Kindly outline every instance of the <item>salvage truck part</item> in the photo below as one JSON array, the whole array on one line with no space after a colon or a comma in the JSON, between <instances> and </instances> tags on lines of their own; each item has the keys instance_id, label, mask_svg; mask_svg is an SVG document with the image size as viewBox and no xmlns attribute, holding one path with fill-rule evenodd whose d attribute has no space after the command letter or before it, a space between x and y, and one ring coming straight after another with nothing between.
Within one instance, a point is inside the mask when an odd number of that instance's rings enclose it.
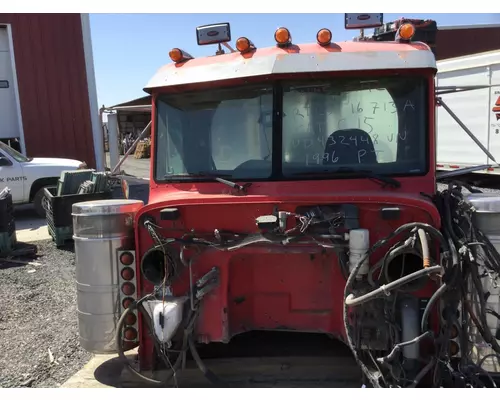
<instances>
[{"instance_id":1,"label":"salvage truck part","mask_svg":"<svg viewBox=\"0 0 500 400\"><path fill-rule=\"evenodd\" d=\"M311 34L314 44L296 44L288 27L276 29L274 47L261 48L248 37L238 38L228 54L222 47L232 40L229 23L197 27L198 45L216 44L216 56L197 58L177 47L170 52L172 63L160 69L144 89L152 95L152 159L148 204L108 201L73 205L75 231L96 236L83 240L77 256L77 275L102 294L95 298L79 290L81 345L90 352L117 352L134 374L150 384L166 386L173 381L151 379L151 373L164 369L172 379L181 374L189 352L210 384L229 386L207 368L197 350L200 343L228 343L239 334L258 330L317 332L346 342L368 383L376 387L459 387L496 386L495 368L499 365L497 279L500 269L496 229L488 231L478 210L500 215L500 198L491 196L480 205L483 193L470 200L463 192L463 186L453 181L443 193L436 190L435 56L427 44L412 41L416 29L410 22L398 24L394 40L382 42L363 35L353 42L335 43L330 29L322 28ZM347 14L346 27L366 28L382 24L382 14ZM123 352L138 346L138 368L128 364ZM95 213L107 216L88 223L80 216Z\"/></svg>"}]
</instances>

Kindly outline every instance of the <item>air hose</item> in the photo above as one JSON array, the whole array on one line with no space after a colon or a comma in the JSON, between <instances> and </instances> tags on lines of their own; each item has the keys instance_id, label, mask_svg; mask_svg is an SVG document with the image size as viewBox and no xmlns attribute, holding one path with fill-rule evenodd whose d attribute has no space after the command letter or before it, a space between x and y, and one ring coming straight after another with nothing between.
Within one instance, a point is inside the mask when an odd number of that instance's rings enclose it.
<instances>
[{"instance_id":1,"label":"air hose","mask_svg":"<svg viewBox=\"0 0 500 400\"><path fill-rule=\"evenodd\" d=\"M392 282L382 286L366 294L356 298L350 293L345 300L345 304L348 306L357 306L361 304L365 303L377 297L406 284L423 276L441 272L443 270L442 266L435 266L423 269L422 269L398 279Z\"/></svg>"},{"instance_id":2,"label":"air hose","mask_svg":"<svg viewBox=\"0 0 500 400\"><path fill-rule=\"evenodd\" d=\"M447 284L443 283L433 294L427 304L424 310L424 312L421 319L421 332L425 332L428 318L430 314L432 308L435 303L448 288Z\"/></svg>"},{"instance_id":3,"label":"air hose","mask_svg":"<svg viewBox=\"0 0 500 400\"><path fill-rule=\"evenodd\" d=\"M425 231L421 228L416 231L420 240L422 250L423 262L423 267L427 269L430 265L430 254L429 247Z\"/></svg>"}]
</instances>

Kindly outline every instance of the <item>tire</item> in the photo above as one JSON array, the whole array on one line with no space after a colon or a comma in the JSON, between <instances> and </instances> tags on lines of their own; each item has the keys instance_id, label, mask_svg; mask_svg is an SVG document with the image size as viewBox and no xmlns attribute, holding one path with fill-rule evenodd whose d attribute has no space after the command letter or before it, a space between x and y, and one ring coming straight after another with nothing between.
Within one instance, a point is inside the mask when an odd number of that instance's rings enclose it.
<instances>
[{"instance_id":1,"label":"tire","mask_svg":"<svg viewBox=\"0 0 500 400\"><path fill-rule=\"evenodd\" d=\"M39 217L44 218L46 218L46 211L44 207L44 200L45 196L44 189L46 187L41 187L36 193L33 199L33 203L35 211Z\"/></svg>"}]
</instances>

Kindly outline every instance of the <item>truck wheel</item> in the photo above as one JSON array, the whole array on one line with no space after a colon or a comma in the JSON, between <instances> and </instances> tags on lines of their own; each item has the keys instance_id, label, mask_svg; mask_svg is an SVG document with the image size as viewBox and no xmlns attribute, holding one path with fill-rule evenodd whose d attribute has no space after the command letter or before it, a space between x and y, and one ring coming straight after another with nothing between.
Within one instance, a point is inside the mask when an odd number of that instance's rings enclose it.
<instances>
[{"instance_id":1,"label":"truck wheel","mask_svg":"<svg viewBox=\"0 0 500 400\"><path fill-rule=\"evenodd\" d=\"M33 199L33 203L35 211L41 218L45 218L46 216L46 212L43 204L45 195L44 191L44 187L41 187L36 193Z\"/></svg>"}]
</instances>

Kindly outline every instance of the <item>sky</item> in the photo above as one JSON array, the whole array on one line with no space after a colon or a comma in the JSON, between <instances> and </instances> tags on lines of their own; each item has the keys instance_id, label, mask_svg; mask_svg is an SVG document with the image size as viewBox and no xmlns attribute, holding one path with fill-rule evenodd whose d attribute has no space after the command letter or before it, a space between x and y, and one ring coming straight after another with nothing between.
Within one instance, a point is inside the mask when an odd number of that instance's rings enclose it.
<instances>
[{"instance_id":1,"label":"sky","mask_svg":"<svg viewBox=\"0 0 500 400\"><path fill-rule=\"evenodd\" d=\"M228 21L231 25L232 45L239 36L246 36L258 47L274 46L274 31L280 26L285 26L290 30L294 43L302 43L315 42L315 35L320 28L329 28L332 32L334 42L350 40L360 32L344 30L344 14L218 14L90 14L91 31L97 90L99 106L111 106L146 95L143 88L156 71L162 66L170 62L168 54L172 48L179 47L195 57L211 55L215 54L216 46L197 46L195 28L201 25ZM500 14L389 14L384 14L384 22L389 22L401 17L421 19L434 19L441 26L485 24L500 24Z\"/></svg>"}]
</instances>

